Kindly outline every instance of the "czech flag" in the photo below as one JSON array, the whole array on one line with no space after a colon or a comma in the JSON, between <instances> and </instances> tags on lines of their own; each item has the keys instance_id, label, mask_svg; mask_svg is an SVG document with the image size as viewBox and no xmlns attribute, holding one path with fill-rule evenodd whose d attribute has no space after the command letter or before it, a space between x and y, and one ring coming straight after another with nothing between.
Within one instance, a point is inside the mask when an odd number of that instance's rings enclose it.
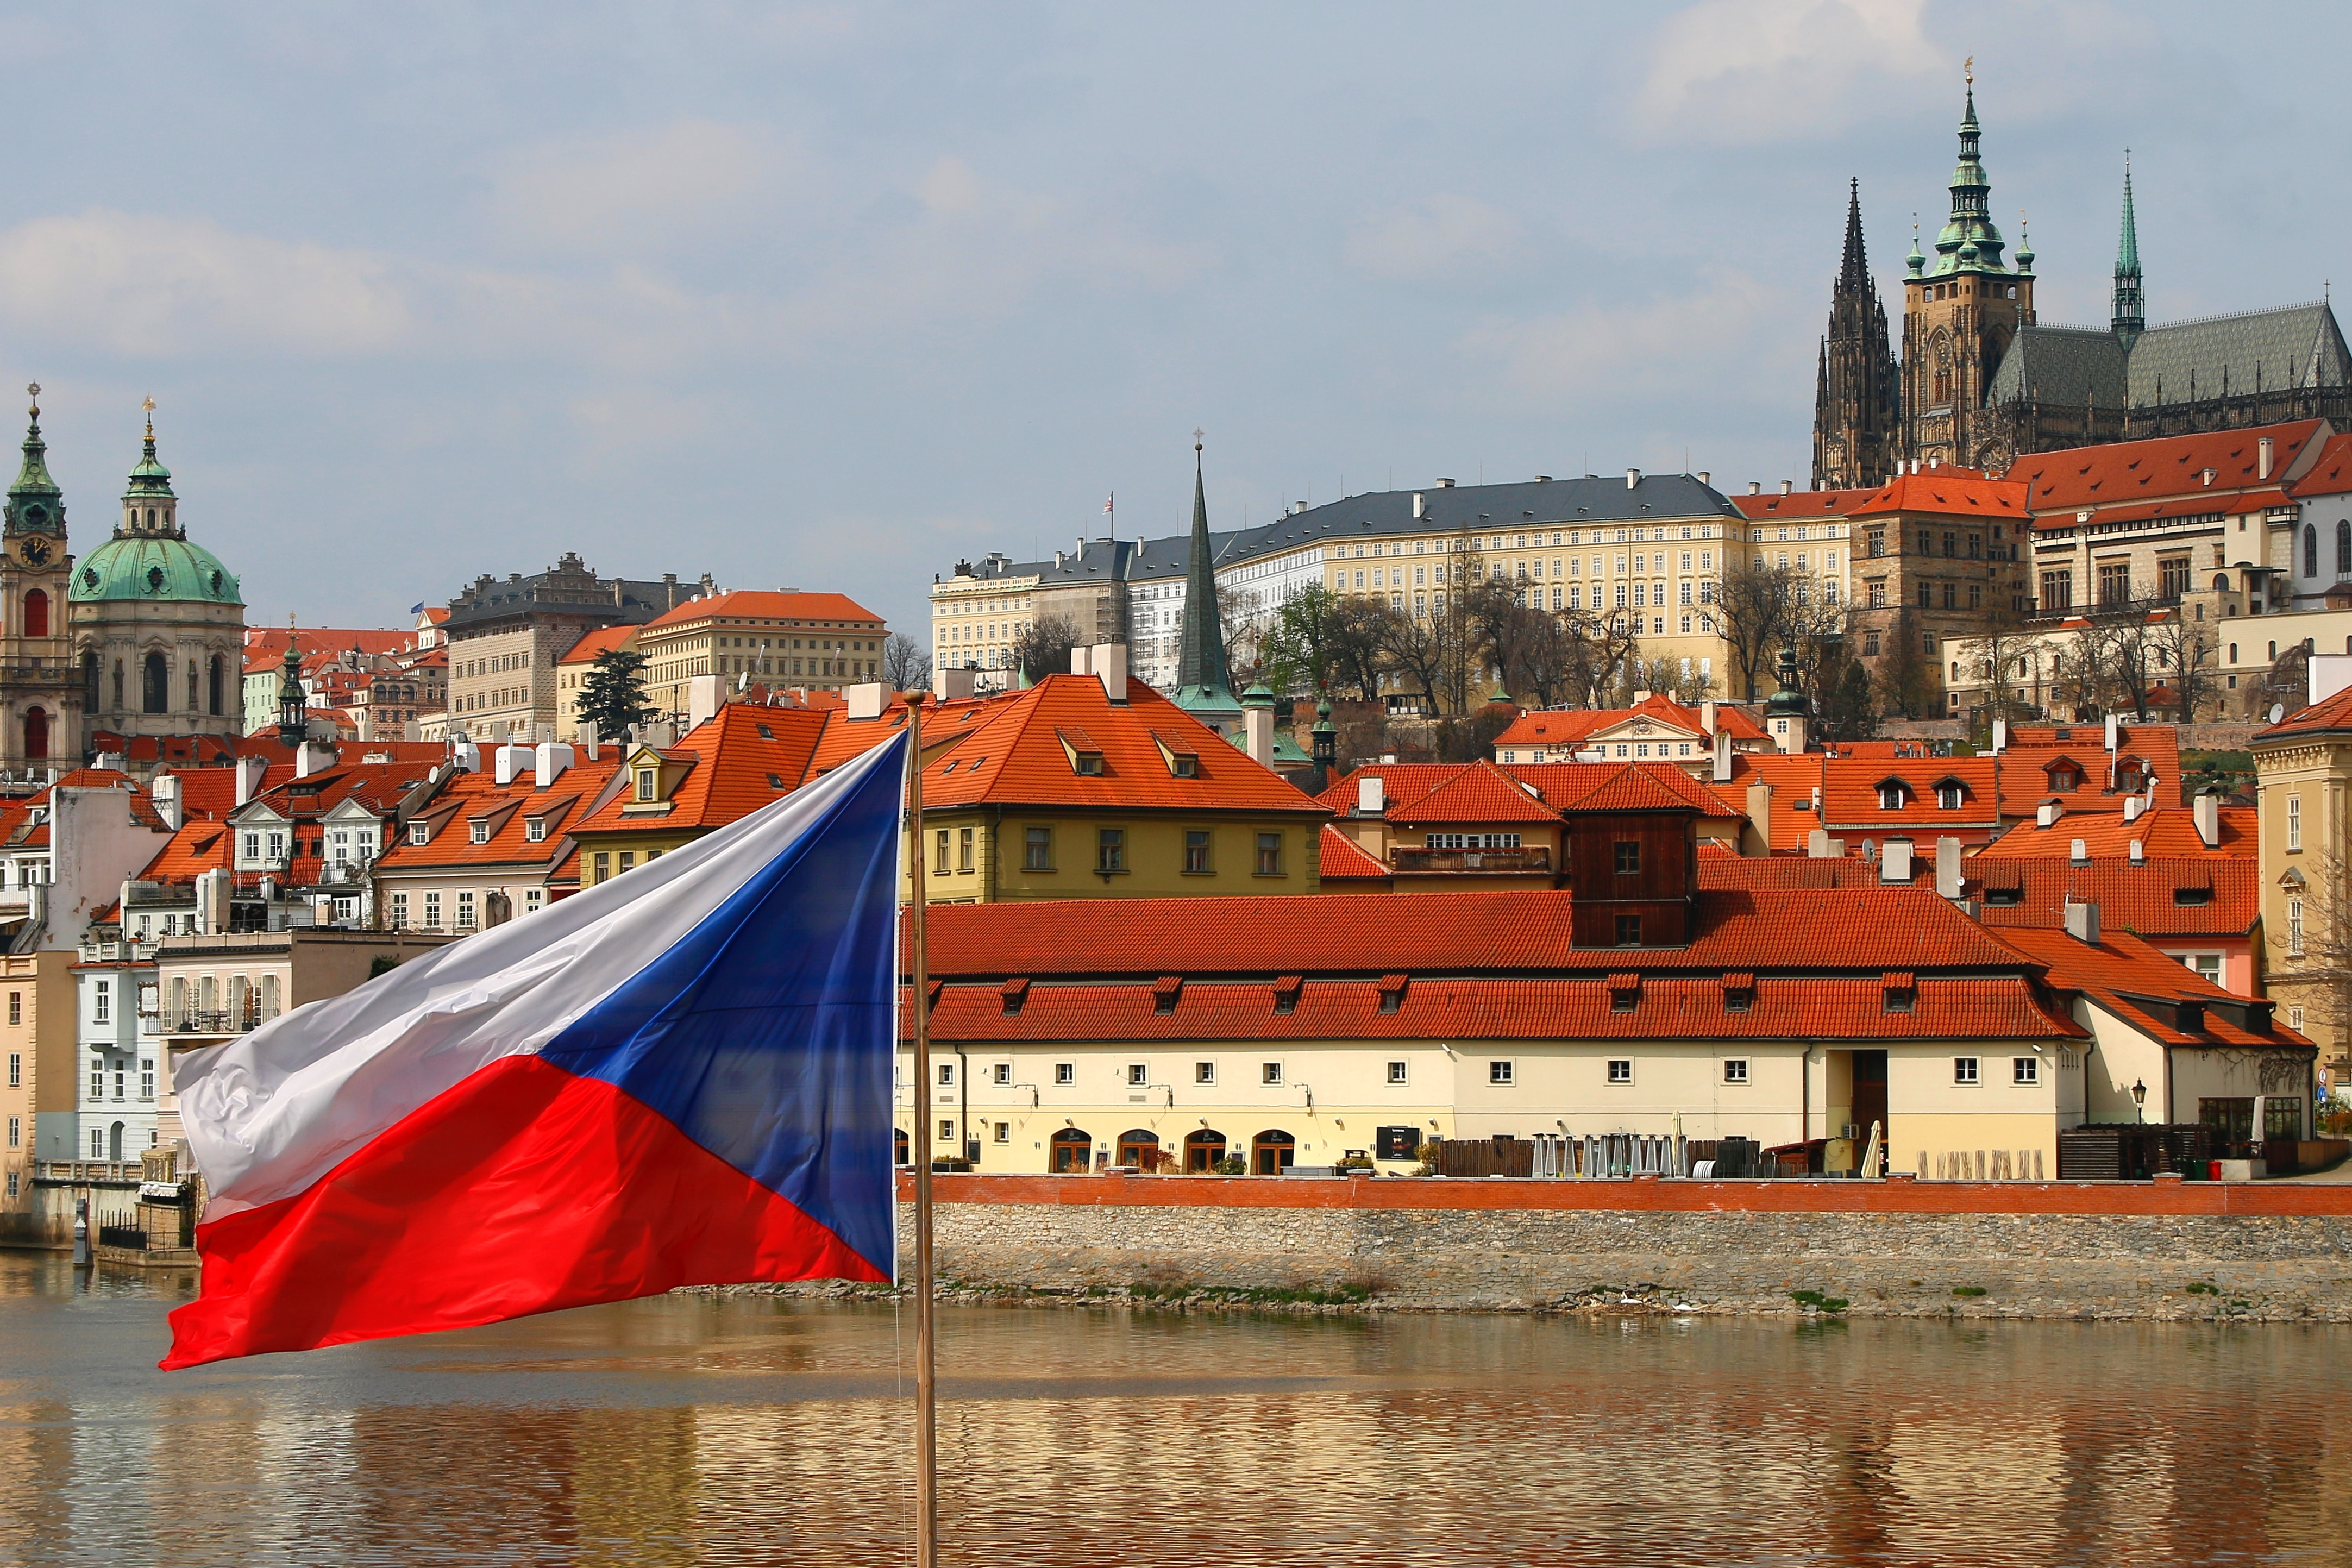
<instances>
[{"instance_id":1,"label":"czech flag","mask_svg":"<svg viewBox=\"0 0 2352 1568\"><path fill-rule=\"evenodd\" d=\"M892 1096L898 860L905 741L904 735L706 838L522 918L436 949L340 997L298 1008L239 1039L192 1055L178 1070L183 1123L211 1194L196 1238L204 1264L201 1299L174 1311L166 1370L248 1354L461 1327L698 1284L836 1278L879 1283L895 1278Z\"/></svg>"}]
</instances>

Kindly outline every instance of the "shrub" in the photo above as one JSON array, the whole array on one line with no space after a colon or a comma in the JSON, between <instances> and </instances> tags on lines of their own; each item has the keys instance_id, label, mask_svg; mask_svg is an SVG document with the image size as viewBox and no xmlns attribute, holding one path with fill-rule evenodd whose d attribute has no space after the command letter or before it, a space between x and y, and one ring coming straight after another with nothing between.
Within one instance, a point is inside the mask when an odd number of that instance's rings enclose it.
<instances>
[{"instance_id":1,"label":"shrub","mask_svg":"<svg viewBox=\"0 0 2352 1568\"><path fill-rule=\"evenodd\" d=\"M1247 1173L1246 1161L1239 1155L1228 1154L1216 1161L1212 1167L1213 1173L1225 1176L1238 1176Z\"/></svg>"},{"instance_id":2,"label":"shrub","mask_svg":"<svg viewBox=\"0 0 2352 1568\"><path fill-rule=\"evenodd\" d=\"M1969 1285L1954 1287L1952 1292L1956 1298L1979 1298L1988 1294L1985 1288Z\"/></svg>"},{"instance_id":3,"label":"shrub","mask_svg":"<svg viewBox=\"0 0 2352 1568\"><path fill-rule=\"evenodd\" d=\"M1807 1307L1824 1313L1836 1314L1844 1312L1850 1304L1848 1299L1824 1296L1821 1291L1808 1290L1790 1291L1791 1299L1801 1307Z\"/></svg>"}]
</instances>

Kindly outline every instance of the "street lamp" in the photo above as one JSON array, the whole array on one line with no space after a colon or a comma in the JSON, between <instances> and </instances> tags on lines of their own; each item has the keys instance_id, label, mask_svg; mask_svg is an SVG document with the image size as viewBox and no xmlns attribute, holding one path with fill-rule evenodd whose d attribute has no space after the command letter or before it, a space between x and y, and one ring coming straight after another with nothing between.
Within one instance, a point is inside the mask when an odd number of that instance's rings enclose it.
<instances>
[{"instance_id":1,"label":"street lamp","mask_svg":"<svg viewBox=\"0 0 2352 1568\"><path fill-rule=\"evenodd\" d=\"M2144 1110L2147 1090L2144 1080L2136 1080L2130 1090L2137 1111Z\"/></svg>"}]
</instances>

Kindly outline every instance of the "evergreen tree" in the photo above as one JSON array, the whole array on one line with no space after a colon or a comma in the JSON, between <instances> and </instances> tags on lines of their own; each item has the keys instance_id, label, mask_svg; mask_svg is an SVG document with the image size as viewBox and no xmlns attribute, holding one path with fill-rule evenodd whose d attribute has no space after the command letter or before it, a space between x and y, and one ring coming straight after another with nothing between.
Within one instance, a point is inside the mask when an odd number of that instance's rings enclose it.
<instances>
[{"instance_id":1,"label":"evergreen tree","mask_svg":"<svg viewBox=\"0 0 2352 1568\"><path fill-rule=\"evenodd\" d=\"M598 656L583 685L578 705L582 732L615 740L625 737L631 727L650 724L656 712L644 696L643 671L647 661L645 654L630 649L610 649Z\"/></svg>"}]
</instances>

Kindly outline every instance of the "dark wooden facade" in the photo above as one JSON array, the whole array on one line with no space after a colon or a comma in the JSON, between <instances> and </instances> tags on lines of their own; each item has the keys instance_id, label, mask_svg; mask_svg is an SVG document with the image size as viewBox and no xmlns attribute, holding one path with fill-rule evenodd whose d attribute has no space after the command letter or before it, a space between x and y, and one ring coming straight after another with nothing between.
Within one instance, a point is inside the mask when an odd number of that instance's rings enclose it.
<instances>
[{"instance_id":1,"label":"dark wooden facade","mask_svg":"<svg viewBox=\"0 0 2352 1568\"><path fill-rule=\"evenodd\" d=\"M1685 945L1691 939L1696 892L1697 812L1689 808L1647 812L1604 811L1570 816L1566 871L1573 890L1571 939L1578 947L1664 947Z\"/></svg>"}]
</instances>

